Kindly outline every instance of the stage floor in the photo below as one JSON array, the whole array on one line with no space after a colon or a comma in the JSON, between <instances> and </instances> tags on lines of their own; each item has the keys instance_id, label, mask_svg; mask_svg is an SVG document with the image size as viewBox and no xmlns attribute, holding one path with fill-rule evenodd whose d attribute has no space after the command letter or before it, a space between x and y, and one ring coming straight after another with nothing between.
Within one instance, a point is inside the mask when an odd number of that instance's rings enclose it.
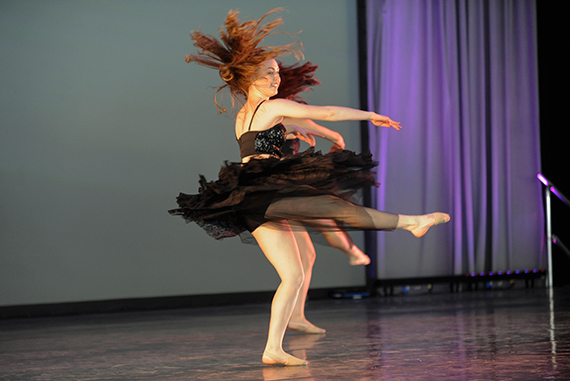
<instances>
[{"instance_id":1,"label":"stage floor","mask_svg":"<svg viewBox=\"0 0 570 381\"><path fill-rule=\"evenodd\" d=\"M205 308L5 320L0 322L0 380L279 380L570 380L570 288L555 288L552 299L545 288L535 288L368 298L360 300L318 300L307 303L307 315L311 321L328 330L325 335L306 335L287 331L284 344L286 350L309 361L308 366L294 367L264 366L260 360L265 342L269 315L269 305Z\"/></svg>"}]
</instances>

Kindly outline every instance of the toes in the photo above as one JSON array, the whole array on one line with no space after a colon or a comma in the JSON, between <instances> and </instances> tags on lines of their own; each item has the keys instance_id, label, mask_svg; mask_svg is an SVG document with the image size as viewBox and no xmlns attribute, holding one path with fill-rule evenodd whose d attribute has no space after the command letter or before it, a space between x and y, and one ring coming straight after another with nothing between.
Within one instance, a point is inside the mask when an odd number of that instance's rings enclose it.
<instances>
[{"instance_id":1,"label":"toes","mask_svg":"<svg viewBox=\"0 0 570 381\"><path fill-rule=\"evenodd\" d=\"M435 225L446 223L450 221L450 217L448 214L444 213L434 213Z\"/></svg>"},{"instance_id":2,"label":"toes","mask_svg":"<svg viewBox=\"0 0 570 381\"><path fill-rule=\"evenodd\" d=\"M432 213L429 217L429 222L411 230L412 234L417 237L421 237L426 234L429 229L434 226L441 224L446 223L450 220L450 216L445 213L436 212L438 213Z\"/></svg>"}]
</instances>

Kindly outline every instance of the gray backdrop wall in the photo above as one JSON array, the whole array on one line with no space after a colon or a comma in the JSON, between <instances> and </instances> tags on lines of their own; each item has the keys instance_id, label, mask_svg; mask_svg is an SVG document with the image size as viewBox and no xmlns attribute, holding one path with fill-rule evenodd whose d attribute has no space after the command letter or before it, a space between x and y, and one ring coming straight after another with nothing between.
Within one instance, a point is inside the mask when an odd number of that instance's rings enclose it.
<instances>
[{"instance_id":1,"label":"gray backdrop wall","mask_svg":"<svg viewBox=\"0 0 570 381\"><path fill-rule=\"evenodd\" d=\"M239 160L231 118L218 114L213 102L214 86L221 82L216 71L184 63L184 54L195 51L189 35L194 28L216 35L229 9L239 8L242 20L257 18L284 2L268 0L228 1L146 1L142 0L64 1L1 0L0 5L0 201L0 306L129 298L273 290L279 283L278 277L257 246L242 244L237 238L216 242L195 225L186 225L182 219L169 216L166 210L175 207L175 197L179 191L195 193L199 174L214 179L224 159ZM349 0L286 1L287 11L279 14L286 20L282 30L301 33L306 59L320 66L316 74L323 84L304 97L312 104L358 106L356 3ZM313 278L313 287L364 285L364 269L349 267L343 253L318 245L318 257ZM327 124L343 134L348 148L359 151L358 123ZM362 246L361 235L355 234L355 241ZM318 145L328 151L329 145Z\"/></svg>"}]
</instances>

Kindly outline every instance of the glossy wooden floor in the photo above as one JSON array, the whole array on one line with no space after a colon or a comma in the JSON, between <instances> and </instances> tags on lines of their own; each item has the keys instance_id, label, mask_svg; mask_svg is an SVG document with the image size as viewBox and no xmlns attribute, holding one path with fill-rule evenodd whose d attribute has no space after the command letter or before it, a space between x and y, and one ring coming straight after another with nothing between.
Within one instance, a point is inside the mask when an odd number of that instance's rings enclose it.
<instances>
[{"instance_id":1,"label":"glossy wooden floor","mask_svg":"<svg viewBox=\"0 0 570 381\"><path fill-rule=\"evenodd\" d=\"M425 294L402 297L381 297L358 300L318 300L309 302L307 308L309 319L327 329L326 335L304 335L289 331L285 338L285 349L309 361L309 365L300 367L264 366L260 360L266 336L269 305L259 305L77 316L5 320L0 322L0 380L340 380L570 380L570 289L555 289L552 300L544 288Z\"/></svg>"}]
</instances>

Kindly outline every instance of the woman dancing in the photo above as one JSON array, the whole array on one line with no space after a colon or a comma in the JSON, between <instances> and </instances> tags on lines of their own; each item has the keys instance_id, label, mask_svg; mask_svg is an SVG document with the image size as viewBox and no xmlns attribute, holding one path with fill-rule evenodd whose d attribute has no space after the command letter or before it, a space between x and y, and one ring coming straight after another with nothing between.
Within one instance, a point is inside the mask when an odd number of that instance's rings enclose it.
<instances>
[{"instance_id":1,"label":"woman dancing","mask_svg":"<svg viewBox=\"0 0 570 381\"><path fill-rule=\"evenodd\" d=\"M264 364L303 365L307 362L285 352L282 346L283 338L304 281L305 275L298 243L294 231L300 227L317 226L321 229L360 229L383 230L404 229L421 238L432 226L447 222L450 217L444 213L409 216L389 213L361 206L348 201L354 190L374 184L373 176L369 171L375 164L368 155L358 155L350 151L340 150L324 155L317 153L301 153L282 159L280 149L288 133L306 135L306 131L295 127L295 120L309 119L330 121L367 120L378 126L400 129L400 125L387 117L376 113L343 107L328 106L322 107L306 105L284 99L269 99L277 94L280 81L278 64L275 59L291 52L299 54L293 44L258 48L260 41L282 22L280 18L262 25L264 19L272 10L260 19L240 24L235 10L229 13L225 22L225 31L221 30L221 41L200 32L194 32L192 37L200 52L187 57L187 62L195 62L218 70L225 84L218 89L229 88L234 100L243 97L244 103L236 116L235 131L242 159L242 163L227 163L220 171L218 181L207 182L201 175L199 194L191 195L181 193L177 199L179 207L169 212L201 225L209 235L219 239L237 235L247 230L252 233L266 257L275 268L281 280L272 302L268 338L262 357Z\"/></svg>"}]
</instances>

